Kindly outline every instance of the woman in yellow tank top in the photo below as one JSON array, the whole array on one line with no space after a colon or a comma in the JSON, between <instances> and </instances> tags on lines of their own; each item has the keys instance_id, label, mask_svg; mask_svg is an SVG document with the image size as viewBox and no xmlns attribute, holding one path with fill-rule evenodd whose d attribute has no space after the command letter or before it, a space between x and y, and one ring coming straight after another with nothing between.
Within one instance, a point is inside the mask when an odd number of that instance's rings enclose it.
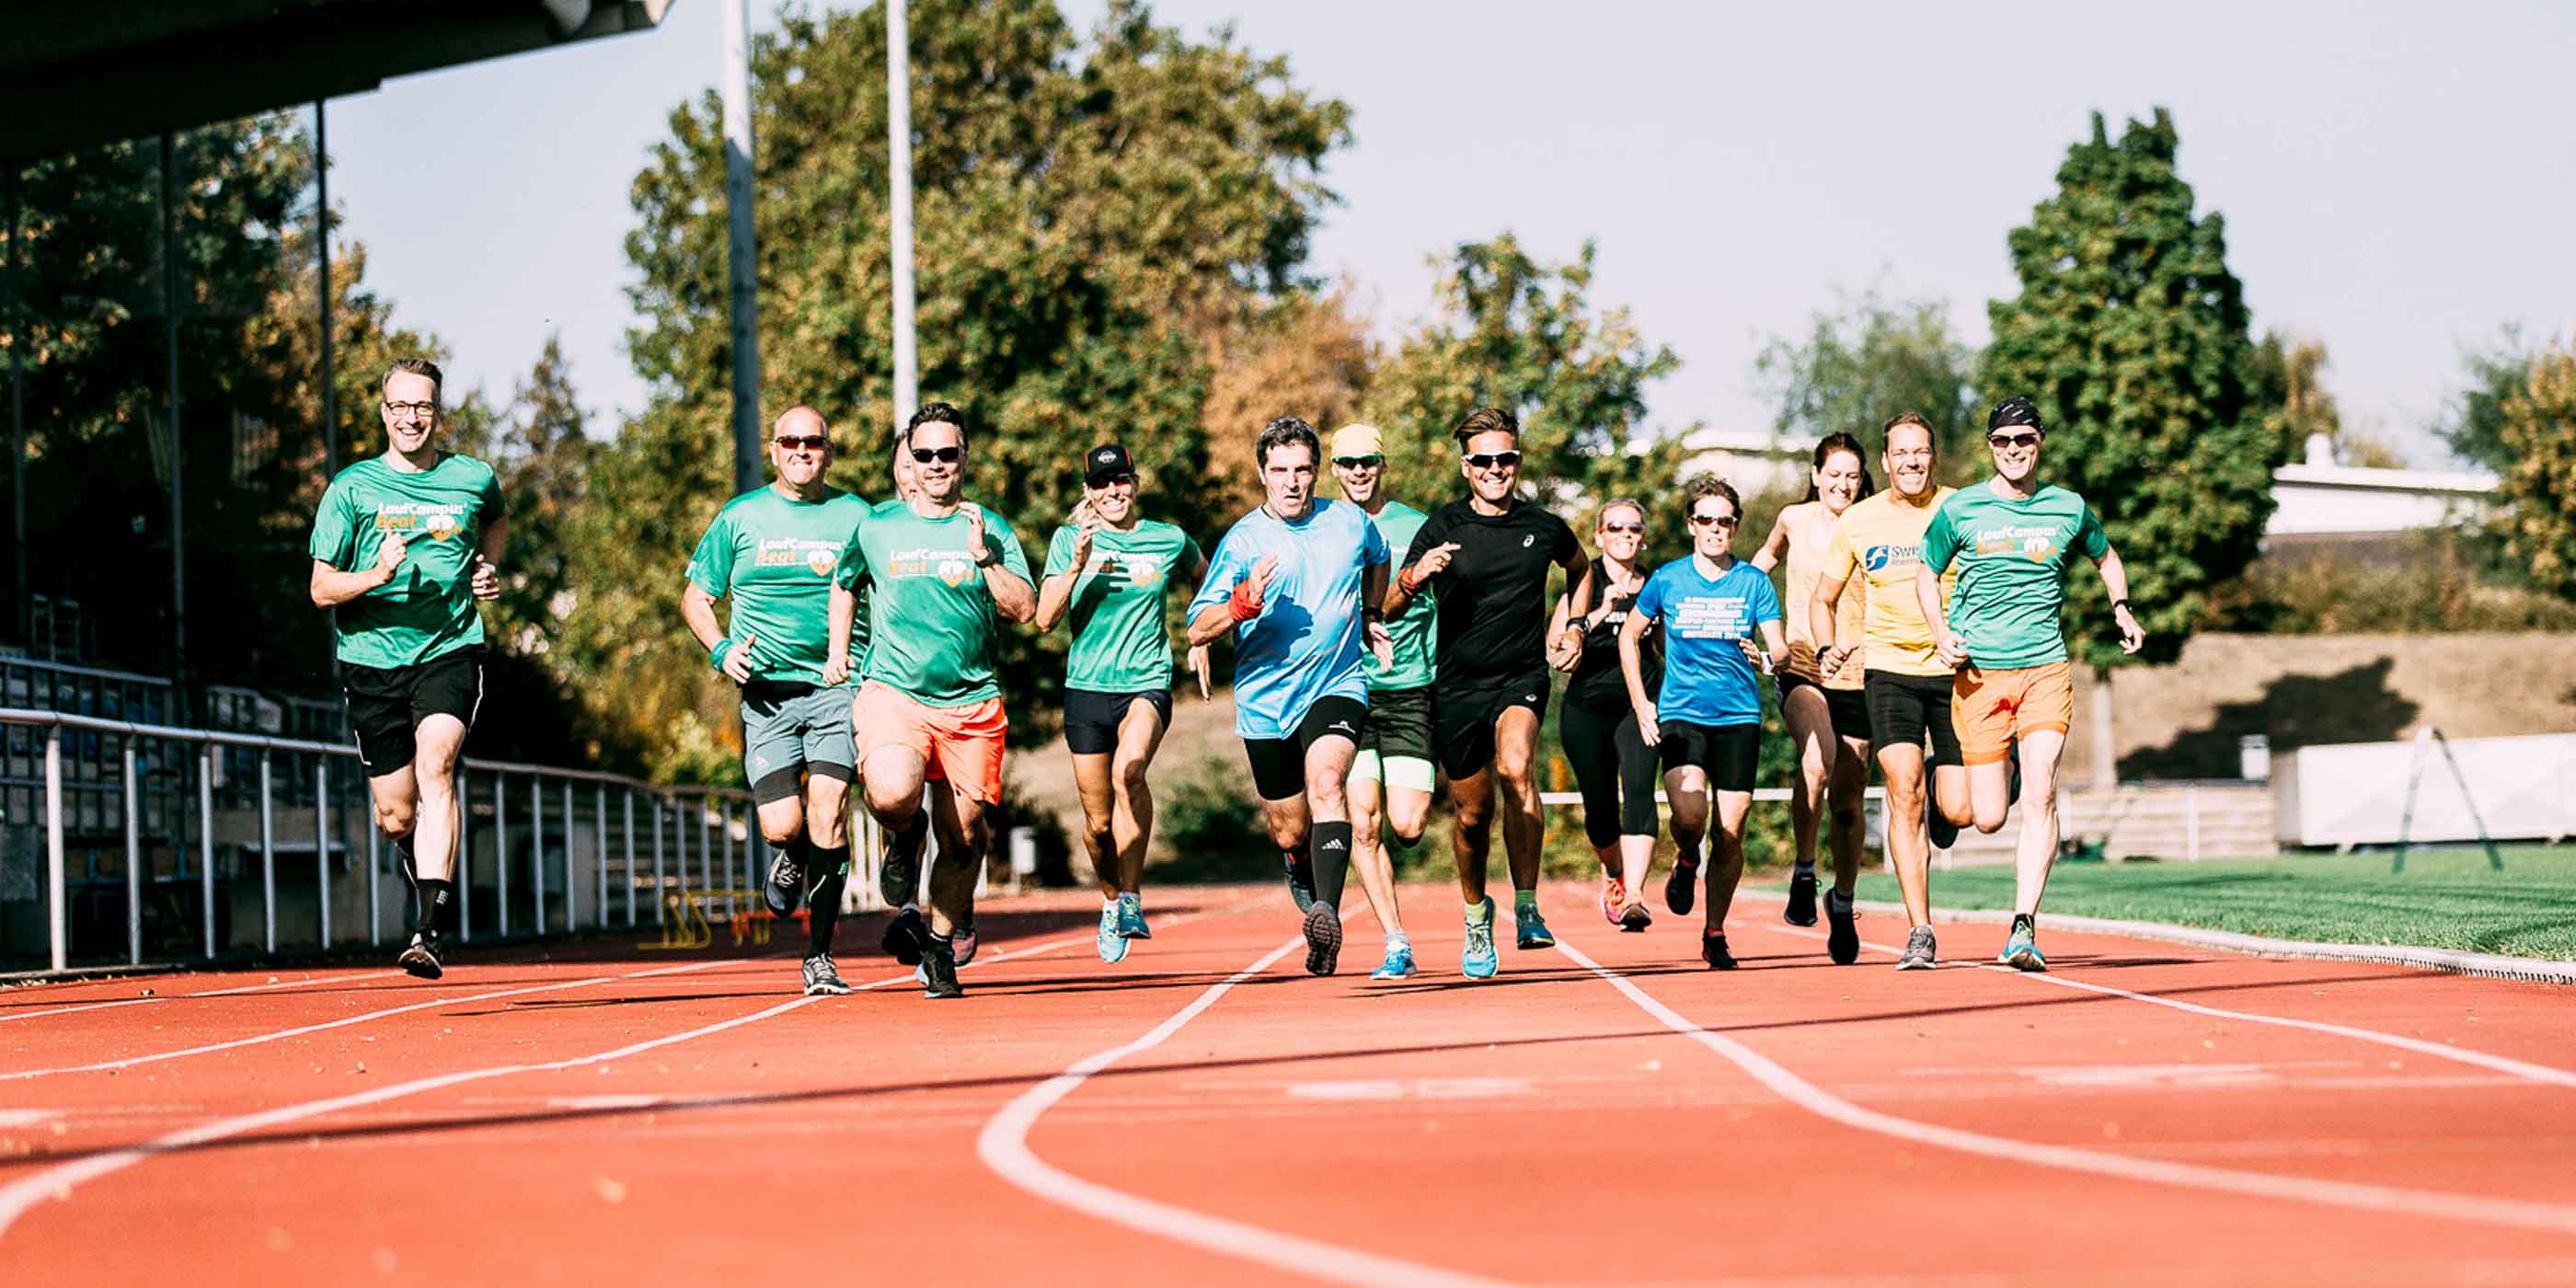
<instances>
[{"instance_id":1,"label":"woman in yellow tank top","mask_svg":"<svg viewBox=\"0 0 2576 1288\"><path fill-rule=\"evenodd\" d=\"M1792 816L1796 842L1796 860L1785 917L1792 925L1811 926L1817 922L1816 854L1820 819L1830 813L1836 890L1846 908L1860 868L1864 838L1863 795L1868 784L1870 743L1861 667L1848 663L1830 675L1822 671L1808 622L1810 601L1818 585L1835 526L1843 512L1875 490L1859 440L1849 433L1828 434L1814 449L1811 482L1805 501L1785 507L1751 562L1766 573L1787 559L1787 587L1781 597L1791 658L1776 676L1782 712L1798 756L1798 775L1792 786ZM1836 606L1836 632L1856 639L1864 612L1864 595L1847 592Z\"/></svg>"}]
</instances>

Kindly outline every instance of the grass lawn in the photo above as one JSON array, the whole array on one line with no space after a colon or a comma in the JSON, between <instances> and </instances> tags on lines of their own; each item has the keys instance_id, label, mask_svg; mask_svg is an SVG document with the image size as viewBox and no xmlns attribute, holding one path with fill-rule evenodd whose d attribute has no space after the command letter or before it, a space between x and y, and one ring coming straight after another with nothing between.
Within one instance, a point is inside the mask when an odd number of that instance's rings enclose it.
<instances>
[{"instance_id":1,"label":"grass lawn","mask_svg":"<svg viewBox=\"0 0 2576 1288\"><path fill-rule=\"evenodd\" d=\"M2504 870L2492 871L2482 849L2411 850L2402 873L2392 873L2392 853L2325 854L2199 863L2060 863L2052 873L2042 913L2051 912L2168 923L2298 940L2427 946L2554 960L2576 960L2576 845L2527 844L2502 846ZM2009 909L2015 884L2009 865L1932 873L1934 907ZM1860 897L1894 902L1899 895L1893 876L1872 870L1860 880Z\"/></svg>"}]
</instances>

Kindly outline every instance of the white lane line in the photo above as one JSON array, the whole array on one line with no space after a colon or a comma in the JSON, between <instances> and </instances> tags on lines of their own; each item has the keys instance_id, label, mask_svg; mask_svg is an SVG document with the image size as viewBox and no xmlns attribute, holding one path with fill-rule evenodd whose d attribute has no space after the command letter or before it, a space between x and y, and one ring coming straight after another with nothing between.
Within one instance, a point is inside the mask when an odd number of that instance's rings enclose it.
<instances>
[{"instance_id":1,"label":"white lane line","mask_svg":"<svg viewBox=\"0 0 2576 1288\"><path fill-rule=\"evenodd\" d=\"M81 1065L0 1072L0 1082L22 1080L51 1075L123 1069L151 1063L262 1044L418 1011L551 991L559 991L617 981L690 972L746 960L737 958L724 958L616 975L603 975L569 981L432 1000L372 1011L332 1020L183 1049Z\"/></svg>"},{"instance_id":2,"label":"white lane line","mask_svg":"<svg viewBox=\"0 0 2576 1288\"><path fill-rule=\"evenodd\" d=\"M1828 1120L1901 1140L1978 1155L2021 1166L2039 1165L2151 1183L2417 1217L2434 1217L2576 1235L2576 1206L2572 1206L2241 1171L2005 1138L1900 1117L1865 1108L1827 1092L1739 1042L1694 1024L1622 976L1560 939L1560 952L1609 983L1661 1023L1725 1058L1786 1101Z\"/></svg>"},{"instance_id":3,"label":"white lane line","mask_svg":"<svg viewBox=\"0 0 2576 1288\"><path fill-rule=\"evenodd\" d=\"M329 983L344 983L400 975L401 971L381 971L242 986L162 996L140 997L82 1004L0 1016L0 1024L51 1016L182 999L235 995L307 987Z\"/></svg>"},{"instance_id":4,"label":"white lane line","mask_svg":"<svg viewBox=\"0 0 2576 1288\"><path fill-rule=\"evenodd\" d=\"M41 1199L68 1200L75 1186L158 1156L257 1130L461 1084L522 1073L554 1071L606 1062L754 1023L827 999L819 996L801 996L754 1013L594 1054L555 1061L497 1066L454 1072L350 1094L221 1119L156 1138L145 1143L68 1162L36 1172L0 1188L0 1237L5 1237L17 1219ZM1087 936L1051 941L1019 950L1000 950L975 965L1032 955L1091 940ZM755 959L725 958L645 973L669 973ZM857 986L863 991L914 981L909 972Z\"/></svg>"},{"instance_id":5,"label":"white lane line","mask_svg":"<svg viewBox=\"0 0 2576 1288\"><path fill-rule=\"evenodd\" d=\"M2345 1025L2226 1009L2067 978L2058 972L2024 972L1995 962L1966 962L1961 964L2023 978L2037 983L2139 1001L2204 1016L2311 1031L2381 1045L2500 1072L2537 1083L2576 1089L2576 1072L2433 1041ZM1798 937L1821 939L1825 936L1801 929L1767 925L1763 928ZM1900 949L1864 940L1863 946L1891 957L1900 955Z\"/></svg>"},{"instance_id":6,"label":"white lane line","mask_svg":"<svg viewBox=\"0 0 2576 1288\"><path fill-rule=\"evenodd\" d=\"M1140 1232L1296 1274L1359 1285L1427 1285L1439 1288L1493 1288L1497 1281L1309 1239L1162 1203L1069 1175L1035 1156L1026 1137L1039 1118L1093 1075L1117 1061L1159 1045L1243 981L1257 975L1306 943L1294 938L1200 994L1195 1000L1134 1041L1090 1055L1011 1101L986 1122L976 1141L979 1158L1002 1179L1036 1196Z\"/></svg>"}]
</instances>

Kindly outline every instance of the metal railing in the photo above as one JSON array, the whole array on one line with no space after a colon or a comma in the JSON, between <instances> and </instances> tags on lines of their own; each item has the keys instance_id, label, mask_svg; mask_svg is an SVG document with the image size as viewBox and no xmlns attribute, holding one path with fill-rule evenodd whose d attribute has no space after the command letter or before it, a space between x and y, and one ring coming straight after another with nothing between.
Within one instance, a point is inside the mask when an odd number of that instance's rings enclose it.
<instances>
[{"instance_id":1,"label":"metal railing","mask_svg":"<svg viewBox=\"0 0 2576 1288\"><path fill-rule=\"evenodd\" d=\"M396 936L402 932L406 895L375 821L355 748L342 744L176 727L78 712L1 708L9 755L0 755L0 966L54 970L386 944L389 883ZM458 860L460 938L469 941L662 924L674 894L720 890L729 916L767 865L747 793L737 789L658 786L598 771L466 759L455 777L463 820ZM873 846L852 902L875 907Z\"/></svg>"}]
</instances>

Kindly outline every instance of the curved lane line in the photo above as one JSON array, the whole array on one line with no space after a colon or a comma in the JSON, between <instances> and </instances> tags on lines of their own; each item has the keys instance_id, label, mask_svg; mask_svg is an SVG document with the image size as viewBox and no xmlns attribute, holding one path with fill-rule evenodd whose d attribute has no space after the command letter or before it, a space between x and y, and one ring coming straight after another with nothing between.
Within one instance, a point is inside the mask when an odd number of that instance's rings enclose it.
<instances>
[{"instance_id":1,"label":"curved lane line","mask_svg":"<svg viewBox=\"0 0 2576 1288\"><path fill-rule=\"evenodd\" d=\"M94 1010L195 998L225 996L307 987L328 983L344 983L401 975L402 971L381 971L234 987L162 996L142 997L69 1005L56 1008L0 1016L0 1024Z\"/></svg>"},{"instance_id":2,"label":"curved lane line","mask_svg":"<svg viewBox=\"0 0 2576 1288\"><path fill-rule=\"evenodd\" d=\"M2576 1089L2576 1072L2433 1041L2339 1024L2231 1010L2067 978L2055 972L2026 972L1992 962L1965 962L1961 964L2065 988L2125 998L2210 1017L2294 1028L2378 1044L2499 1072L2538 1083ZM1822 934L1780 926L1764 926L1797 937L1823 939ZM1900 956L1900 949L1866 941L1863 946L1890 956Z\"/></svg>"},{"instance_id":3,"label":"curved lane line","mask_svg":"<svg viewBox=\"0 0 2576 1288\"><path fill-rule=\"evenodd\" d=\"M445 1074L341 1096L227 1118L164 1135L138 1145L47 1168L0 1187L0 1238L36 1203L47 1198L67 1202L73 1187L155 1157L252 1131L456 1085L521 1073L553 1071L606 1062L747 1025L826 999L816 996L801 996L751 1014L598 1053L554 1061L489 1067ZM1001 950L977 963L1028 956L1089 940L1085 937L1051 941L1019 950ZM908 972L857 986L868 991L914 980ZM647 973L667 973L746 960L726 958Z\"/></svg>"},{"instance_id":4,"label":"curved lane line","mask_svg":"<svg viewBox=\"0 0 2576 1288\"><path fill-rule=\"evenodd\" d=\"M1313 1240L1162 1203L1073 1176L1039 1159L1027 1145L1027 1135L1039 1118L1103 1068L1159 1045L1238 985L1305 945L1303 938L1292 939L1199 995L1195 1000L1134 1041L1091 1055L1012 1100L988 1120L977 1139L977 1154L996 1175L1027 1192L1082 1213L1150 1235L1300 1275L1358 1285L1422 1285L1431 1288L1492 1288L1501 1282Z\"/></svg>"},{"instance_id":5,"label":"curved lane line","mask_svg":"<svg viewBox=\"0 0 2576 1288\"><path fill-rule=\"evenodd\" d=\"M2416 1217L2437 1217L2576 1235L2576 1207L2358 1183L2292 1177L2166 1161L2000 1137L1903 1118L1863 1107L1827 1092L1739 1042L1707 1030L1682 1016L1623 976L1561 940L1558 946L1570 959L1612 985L1654 1018L1732 1063L1786 1101L1826 1119L1864 1131L2022 1165L2041 1165L2129 1180Z\"/></svg>"}]
</instances>

